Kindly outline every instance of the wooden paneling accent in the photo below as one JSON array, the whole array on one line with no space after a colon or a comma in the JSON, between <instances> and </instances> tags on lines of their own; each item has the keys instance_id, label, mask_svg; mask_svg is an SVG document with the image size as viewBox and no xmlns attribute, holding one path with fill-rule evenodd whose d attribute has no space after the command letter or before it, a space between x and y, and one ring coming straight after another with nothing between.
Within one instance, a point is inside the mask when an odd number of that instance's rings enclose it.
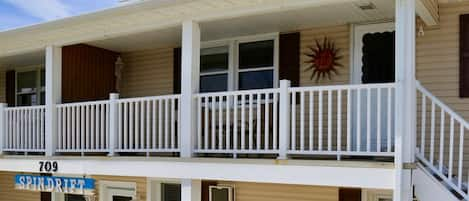
<instances>
[{"instance_id":1,"label":"wooden paneling accent","mask_svg":"<svg viewBox=\"0 0 469 201\"><path fill-rule=\"evenodd\" d=\"M40 192L36 192L26 191L15 190L14 187L15 181L14 183L14 178L17 173L11 172L0 172L0 201L37 201L41 200L41 194Z\"/></svg>"},{"instance_id":2,"label":"wooden paneling accent","mask_svg":"<svg viewBox=\"0 0 469 201\"><path fill-rule=\"evenodd\" d=\"M64 103L71 102L87 101L107 99L109 98L109 93L115 92L115 62L118 56L117 53L107 50L83 44L67 46L62 48L62 98Z\"/></svg>"},{"instance_id":3,"label":"wooden paneling accent","mask_svg":"<svg viewBox=\"0 0 469 201\"><path fill-rule=\"evenodd\" d=\"M362 197L361 190L362 189L353 188L340 188L339 191L339 201L361 201L361 195Z\"/></svg>"}]
</instances>

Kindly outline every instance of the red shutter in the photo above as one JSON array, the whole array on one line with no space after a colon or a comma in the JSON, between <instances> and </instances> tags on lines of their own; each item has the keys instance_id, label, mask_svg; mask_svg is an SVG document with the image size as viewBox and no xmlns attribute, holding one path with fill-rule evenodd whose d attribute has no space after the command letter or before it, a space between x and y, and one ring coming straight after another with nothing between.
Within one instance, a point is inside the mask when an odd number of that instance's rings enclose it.
<instances>
[{"instance_id":1,"label":"red shutter","mask_svg":"<svg viewBox=\"0 0 469 201\"><path fill-rule=\"evenodd\" d=\"M295 87L299 86L300 58L300 32L295 33L281 34L279 38L279 80L286 79L291 80L291 86Z\"/></svg>"},{"instance_id":2,"label":"red shutter","mask_svg":"<svg viewBox=\"0 0 469 201\"><path fill-rule=\"evenodd\" d=\"M460 16L460 37L459 41L460 49L460 70L459 74L460 78L459 85L459 93L460 97L469 97L469 14L465 14Z\"/></svg>"},{"instance_id":3,"label":"red shutter","mask_svg":"<svg viewBox=\"0 0 469 201\"><path fill-rule=\"evenodd\" d=\"M174 94L180 94L181 90L181 48L175 48L173 51L173 90Z\"/></svg>"},{"instance_id":4,"label":"red shutter","mask_svg":"<svg viewBox=\"0 0 469 201\"><path fill-rule=\"evenodd\" d=\"M16 72L13 70L6 72L6 102L9 107L11 107L15 106L15 100L16 96L15 89L16 88L15 86L16 78L15 80Z\"/></svg>"},{"instance_id":5,"label":"red shutter","mask_svg":"<svg viewBox=\"0 0 469 201\"><path fill-rule=\"evenodd\" d=\"M361 201L361 189L353 188L340 188L339 191L339 201Z\"/></svg>"}]
</instances>

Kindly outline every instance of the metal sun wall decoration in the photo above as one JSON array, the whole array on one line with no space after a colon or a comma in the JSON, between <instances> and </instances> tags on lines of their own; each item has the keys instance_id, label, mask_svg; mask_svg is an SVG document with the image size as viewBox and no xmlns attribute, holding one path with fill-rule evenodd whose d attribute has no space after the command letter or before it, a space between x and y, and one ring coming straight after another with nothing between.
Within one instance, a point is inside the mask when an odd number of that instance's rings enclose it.
<instances>
[{"instance_id":1,"label":"metal sun wall decoration","mask_svg":"<svg viewBox=\"0 0 469 201\"><path fill-rule=\"evenodd\" d=\"M309 47L310 53L304 54L310 58L304 63L309 64L305 71L313 70L310 78L312 81L315 77L317 83L321 78L325 78L327 76L330 81L332 72L338 75L337 67L342 67L344 66L337 61L343 58L343 56L339 55L340 49L335 47L335 43L329 40L325 37L322 44L317 40L315 41L316 45Z\"/></svg>"}]
</instances>

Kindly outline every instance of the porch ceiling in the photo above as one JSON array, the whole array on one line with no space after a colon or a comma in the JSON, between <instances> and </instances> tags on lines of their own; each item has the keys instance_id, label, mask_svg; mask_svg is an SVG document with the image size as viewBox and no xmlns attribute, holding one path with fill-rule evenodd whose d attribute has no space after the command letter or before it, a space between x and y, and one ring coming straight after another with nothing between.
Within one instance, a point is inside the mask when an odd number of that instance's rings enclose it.
<instances>
[{"instance_id":1,"label":"porch ceiling","mask_svg":"<svg viewBox=\"0 0 469 201\"><path fill-rule=\"evenodd\" d=\"M273 32L290 32L306 28L327 26L351 23L358 23L389 20L394 18L394 1L386 0L358 0L313 7L305 7L286 11L265 13L258 15L251 15L234 18L201 22L202 41L206 41L245 35L249 35ZM180 26L176 26L161 30L148 31L129 35L90 42L87 44L119 52L133 51L143 49L147 49L159 47L176 46L180 44L181 32ZM375 5L376 9L363 10L358 7L361 5L367 5L371 3Z\"/></svg>"}]
</instances>

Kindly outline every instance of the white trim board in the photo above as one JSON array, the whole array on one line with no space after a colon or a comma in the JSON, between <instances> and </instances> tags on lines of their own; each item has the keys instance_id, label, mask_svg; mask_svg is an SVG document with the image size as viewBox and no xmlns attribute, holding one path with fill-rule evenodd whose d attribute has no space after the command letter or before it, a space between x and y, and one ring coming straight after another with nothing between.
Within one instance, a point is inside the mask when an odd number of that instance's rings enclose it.
<instances>
[{"instance_id":1,"label":"white trim board","mask_svg":"<svg viewBox=\"0 0 469 201\"><path fill-rule=\"evenodd\" d=\"M79 159L57 159L59 166L59 174L94 175L111 175L141 177L149 177L183 179L193 179L216 180L291 184L330 186L365 188L392 189L394 186L395 170L387 165L376 162L376 165L371 166L345 166L336 166L316 165L286 160L240 160L244 162L216 160L154 160L140 159L114 160L92 159L87 160ZM45 159L39 158L37 159L0 159L0 171L23 172L38 172L38 162Z\"/></svg>"}]
</instances>

